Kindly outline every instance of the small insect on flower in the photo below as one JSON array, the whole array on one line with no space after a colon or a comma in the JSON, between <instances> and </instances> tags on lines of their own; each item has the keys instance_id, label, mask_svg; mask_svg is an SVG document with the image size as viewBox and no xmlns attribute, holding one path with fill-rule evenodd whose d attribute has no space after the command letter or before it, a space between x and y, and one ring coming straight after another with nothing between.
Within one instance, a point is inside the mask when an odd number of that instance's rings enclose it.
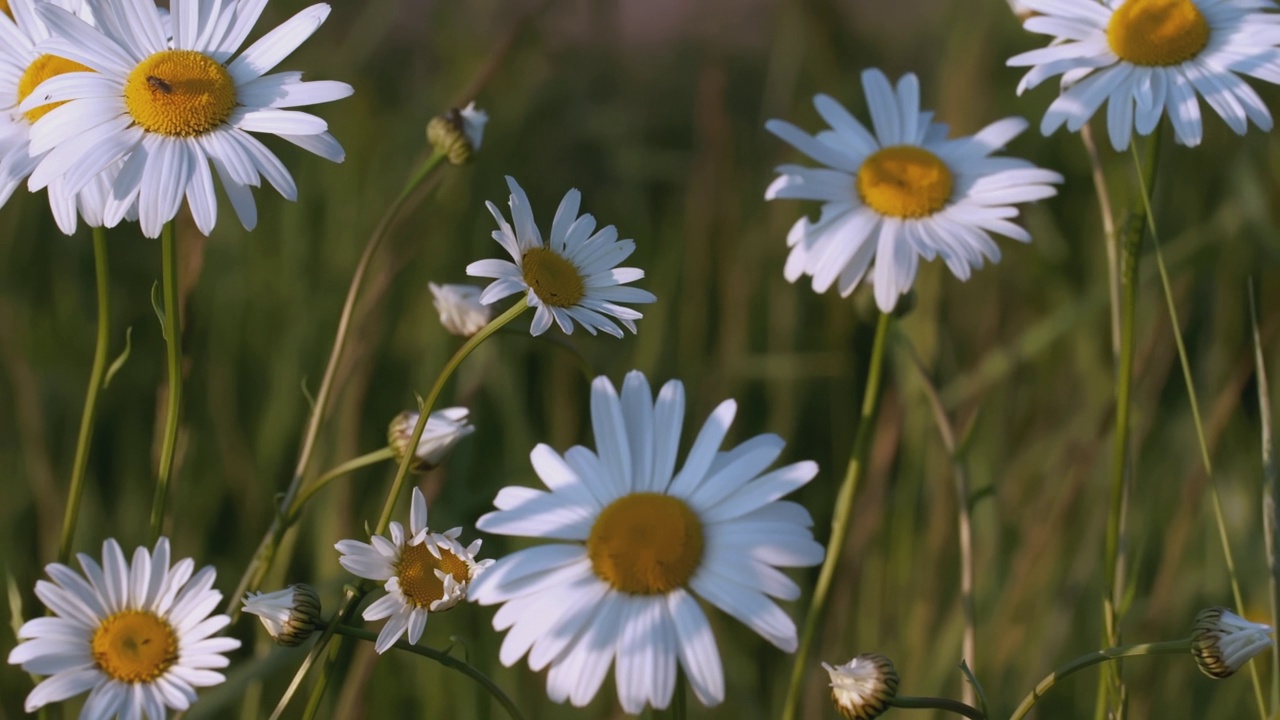
<instances>
[{"instance_id":1,"label":"small insect on flower","mask_svg":"<svg viewBox=\"0 0 1280 720\"><path fill-rule=\"evenodd\" d=\"M145 78L147 83L153 91L157 91L167 95L173 94L173 87L166 81L154 75L149 75Z\"/></svg>"}]
</instances>

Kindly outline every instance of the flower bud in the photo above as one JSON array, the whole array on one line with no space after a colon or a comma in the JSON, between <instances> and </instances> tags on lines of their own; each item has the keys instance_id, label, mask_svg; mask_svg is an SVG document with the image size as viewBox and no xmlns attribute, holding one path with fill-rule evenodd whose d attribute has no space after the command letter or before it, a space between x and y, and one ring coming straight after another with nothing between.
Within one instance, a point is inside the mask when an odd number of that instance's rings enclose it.
<instances>
[{"instance_id":1,"label":"flower bud","mask_svg":"<svg viewBox=\"0 0 1280 720\"><path fill-rule=\"evenodd\" d=\"M243 599L244 611L258 616L267 631L278 644L289 647L297 646L307 639L321 623L321 605L315 590L307 584L294 584L285 589L269 593L249 592Z\"/></svg>"},{"instance_id":2,"label":"flower bud","mask_svg":"<svg viewBox=\"0 0 1280 720\"><path fill-rule=\"evenodd\" d=\"M462 109L453 109L432 119L427 125L427 135L428 141L434 150L444 154L452 165L463 165L470 161L472 153L478 151L482 143L484 127L488 120L488 115L482 110L476 108L473 101Z\"/></svg>"},{"instance_id":3,"label":"flower bud","mask_svg":"<svg viewBox=\"0 0 1280 720\"><path fill-rule=\"evenodd\" d=\"M416 448L410 467L416 471L424 471L437 466L460 440L474 431L474 427L467 420L469 409L462 407L451 407L431 413ZM409 445L420 414L414 411L405 411L395 417L388 426L388 443L395 453L397 461L401 461L409 451Z\"/></svg>"},{"instance_id":4,"label":"flower bud","mask_svg":"<svg viewBox=\"0 0 1280 720\"><path fill-rule=\"evenodd\" d=\"M1269 626L1250 622L1224 607L1211 607L1198 613L1192 631L1192 652L1202 672L1213 678L1226 678L1238 671L1249 660L1271 647L1273 641L1270 636L1273 629Z\"/></svg>"},{"instance_id":5,"label":"flower bud","mask_svg":"<svg viewBox=\"0 0 1280 720\"><path fill-rule=\"evenodd\" d=\"M480 304L481 288L465 284L447 284L439 285L429 282L428 286L433 296L433 303L446 330L455 335L466 337L472 336L489 323L492 313L492 307Z\"/></svg>"},{"instance_id":6,"label":"flower bud","mask_svg":"<svg viewBox=\"0 0 1280 720\"><path fill-rule=\"evenodd\" d=\"M899 677L891 661L883 655L872 653L858 655L844 665L834 667L824 662L823 666L830 675L833 701L837 709L843 716L852 720L871 720L878 717L888 709L889 703L896 695L899 682Z\"/></svg>"}]
</instances>

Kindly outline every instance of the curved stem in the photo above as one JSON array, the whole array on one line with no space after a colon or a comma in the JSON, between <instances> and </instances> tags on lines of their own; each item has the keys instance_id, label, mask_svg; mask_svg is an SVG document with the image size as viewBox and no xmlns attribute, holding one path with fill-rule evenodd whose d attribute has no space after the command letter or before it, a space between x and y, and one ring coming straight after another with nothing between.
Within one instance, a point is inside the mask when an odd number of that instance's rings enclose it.
<instances>
[{"instance_id":1,"label":"curved stem","mask_svg":"<svg viewBox=\"0 0 1280 720\"><path fill-rule=\"evenodd\" d=\"M867 463L881 392L881 380L888 333L892 318L891 314L881 313L877 326L869 364L861 414L845 476L837 496L826 554L810 603L795 656L782 715L783 720L795 720L809 654L845 541L859 480Z\"/></svg>"},{"instance_id":2,"label":"curved stem","mask_svg":"<svg viewBox=\"0 0 1280 720\"><path fill-rule=\"evenodd\" d=\"M395 643L393 648L433 660L444 666L462 673L482 686L504 709L513 720L523 720L523 716L515 704L496 683L470 664L447 653L424 646L414 645L402 640ZM372 632L340 624L335 630L336 634L342 635L374 643L378 636Z\"/></svg>"},{"instance_id":3,"label":"curved stem","mask_svg":"<svg viewBox=\"0 0 1280 720\"><path fill-rule=\"evenodd\" d=\"M239 599L249 590L256 589L272 563L276 550L288 527L288 510L292 507L308 468L332 393L334 380L344 352L355 308L366 275L374 255L406 207L406 203L429 174L445 160L445 154L434 152L411 177L400 193L387 209L367 241L353 274L339 319L331 352L311 412L290 483L277 507L277 512L237 585L236 590L230 595L224 612L230 615L234 623L242 611Z\"/></svg>"},{"instance_id":4,"label":"curved stem","mask_svg":"<svg viewBox=\"0 0 1280 720\"><path fill-rule=\"evenodd\" d=\"M306 485L298 494L288 512L286 521L287 525L291 525L297 521L302 509L315 494L334 480L361 468L394 458L396 453L391 447L384 447L349 460L327 471L314 481Z\"/></svg>"},{"instance_id":5,"label":"curved stem","mask_svg":"<svg viewBox=\"0 0 1280 720\"><path fill-rule=\"evenodd\" d=\"M409 441L406 446L410 448L416 448L425 429L429 416L447 381L466 357L487 338L527 309L528 305L525 296L522 295L512 307L495 319L466 341L455 353L442 370L419 410L419 417ZM397 500L415 456L410 451L402 458L383 507L379 520L371 534L382 534L387 528Z\"/></svg>"},{"instance_id":6,"label":"curved stem","mask_svg":"<svg viewBox=\"0 0 1280 720\"><path fill-rule=\"evenodd\" d=\"M163 268L162 282L163 288L164 322L163 326L167 352L167 407L156 488L152 506L150 543L154 544L162 532L169 484L171 480L176 451L182 396L182 362L180 307L178 288L178 260L173 221L164 224L161 237Z\"/></svg>"},{"instance_id":7,"label":"curved stem","mask_svg":"<svg viewBox=\"0 0 1280 720\"><path fill-rule=\"evenodd\" d=\"M981 710L966 703L946 698L900 696L896 696L887 703L891 706L906 709L937 709L956 714L975 720L986 720L986 716Z\"/></svg>"},{"instance_id":8,"label":"curved stem","mask_svg":"<svg viewBox=\"0 0 1280 720\"><path fill-rule=\"evenodd\" d=\"M104 227L95 227L92 232L97 294L97 333L94 354L84 404L58 550L57 561L65 564L69 559L76 530L79 509L96 417L97 402L102 389L107 365L107 356L110 340L110 304L108 259Z\"/></svg>"},{"instance_id":9,"label":"curved stem","mask_svg":"<svg viewBox=\"0 0 1280 720\"><path fill-rule=\"evenodd\" d=\"M1010 720L1021 720L1041 697L1060 680L1082 669L1105 661L1128 657L1144 655L1189 653L1192 645L1190 639L1115 647L1083 655L1056 669L1037 684L1034 690L1026 696L1010 717Z\"/></svg>"}]
</instances>

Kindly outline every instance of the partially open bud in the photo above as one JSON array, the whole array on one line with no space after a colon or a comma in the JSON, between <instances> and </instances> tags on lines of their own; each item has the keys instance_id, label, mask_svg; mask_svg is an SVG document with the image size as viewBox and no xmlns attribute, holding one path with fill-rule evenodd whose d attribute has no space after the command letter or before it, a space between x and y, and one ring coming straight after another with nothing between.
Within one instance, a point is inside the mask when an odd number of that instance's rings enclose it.
<instances>
[{"instance_id":1,"label":"partially open bud","mask_svg":"<svg viewBox=\"0 0 1280 720\"><path fill-rule=\"evenodd\" d=\"M467 420L469 409L462 407L454 407L431 412L413 455L410 467L416 471L425 471L437 466L461 439L474 431L474 427ZM410 442L420 414L414 411L406 411L394 417L388 428L388 443L396 455L397 462L402 460L409 451Z\"/></svg>"},{"instance_id":2,"label":"partially open bud","mask_svg":"<svg viewBox=\"0 0 1280 720\"><path fill-rule=\"evenodd\" d=\"M249 592L243 599L244 611L258 616L271 637L280 645L290 647L300 645L320 626L321 605L314 588L305 584L296 584L272 593Z\"/></svg>"},{"instance_id":3,"label":"partially open bud","mask_svg":"<svg viewBox=\"0 0 1280 720\"><path fill-rule=\"evenodd\" d=\"M888 709L888 704L896 695L899 682L899 677L891 661L883 655L872 653L858 655L844 665L834 667L824 662L823 666L830 675L833 702L840 713L851 720L871 720L878 717Z\"/></svg>"},{"instance_id":4,"label":"partially open bud","mask_svg":"<svg viewBox=\"0 0 1280 720\"><path fill-rule=\"evenodd\" d=\"M450 284L438 285L429 281L428 286L433 296L433 303L439 315L441 323L449 333L464 337L471 337L490 322L493 307L480 304L481 288L465 284Z\"/></svg>"},{"instance_id":5,"label":"partially open bud","mask_svg":"<svg viewBox=\"0 0 1280 720\"><path fill-rule=\"evenodd\" d=\"M1198 613L1192 631L1192 652L1202 672L1211 677L1224 679L1235 673L1252 658L1270 648L1273 642L1270 636L1273 630L1270 626L1250 622L1224 607L1211 607Z\"/></svg>"},{"instance_id":6,"label":"partially open bud","mask_svg":"<svg viewBox=\"0 0 1280 720\"><path fill-rule=\"evenodd\" d=\"M455 165L462 165L468 163L472 154L480 149L483 137L484 128L489 116L472 102L462 109L453 109L432 119L427 125L427 138L433 149L446 155L449 162Z\"/></svg>"}]
</instances>

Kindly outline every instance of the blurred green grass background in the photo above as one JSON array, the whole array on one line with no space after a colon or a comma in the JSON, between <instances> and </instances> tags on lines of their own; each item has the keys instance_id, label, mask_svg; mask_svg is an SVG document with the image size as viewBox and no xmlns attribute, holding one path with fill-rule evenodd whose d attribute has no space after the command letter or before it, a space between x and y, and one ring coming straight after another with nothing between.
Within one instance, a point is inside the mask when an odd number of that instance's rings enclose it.
<instances>
[{"instance_id":1,"label":"blurred green grass background","mask_svg":"<svg viewBox=\"0 0 1280 720\"><path fill-rule=\"evenodd\" d=\"M814 458L824 470L798 497L813 510L820 542L853 437L873 325L870 298L821 296L782 280L786 228L815 205L761 200L774 166L800 157L762 128L774 116L817 130L811 95L826 91L866 117L858 75L866 66L921 75L924 103L961 134L1013 113L1037 122L1054 93L1048 86L1017 99L1007 57L1043 43L1021 30L1003 0L717 0L559 0L510 35L531 2L338 2L327 24L284 65L356 86L355 97L318 109L348 152L338 167L271 140L299 181L297 204L259 191L260 227L246 234L223 201L217 231L207 240L180 222L185 304L186 402L169 528L177 554L218 566L220 589L229 593L271 518L274 497L288 483L309 406L325 364L345 289L367 235L424 150L424 124L488 74L477 100L493 117L474 165L446 173L436 192L402 223L373 266L314 471L383 445L386 422L426 390L459 342L438 326L426 282L463 282L468 261L500 255L484 200L506 206L505 173L522 183L544 223L567 188L581 188L585 210L637 242L636 264L657 296L633 338L570 338L597 375L643 369L655 384L680 377L689 391L689 427L727 396L741 403L732 438L774 431L790 441L783 462ZM921 268L916 309L897 324L882 417L818 648L833 664L875 650L896 661L905 694L960 696L960 633L955 506L949 461L905 342L919 351L956 426L970 430L966 463L975 493L977 671L1000 718L1054 665L1098 647L1113 391L1103 232L1080 138L1061 132L1047 139L1031 129L1008 150L1068 176L1059 196L1023 210L1034 243L1000 242L1005 259L961 284L938 262ZM1268 620L1261 522L1259 428L1245 281L1254 278L1267 360L1278 358L1277 138L1256 130L1239 139L1206 110L1206 142L1196 150L1165 146L1154 199L1250 618ZM54 556L93 341L93 268L87 230L69 239L55 230L43 196L17 196L0 214L0 469L6 469L2 555L30 617L41 612L30 589ZM1130 519L1133 592L1124 638L1133 642L1184 637L1198 608L1232 602L1169 323L1156 277L1147 271L1141 285L1134 434L1137 456ZM527 315L468 360L443 402L470 406L477 429L444 467L418 479L430 496L432 527L471 526L501 485L536 482L527 458L535 442L591 445L583 370L564 347L527 337ZM94 554L107 536L129 548L145 541L162 413L163 341L148 298L159 275L160 247L127 225L109 233L115 354L132 326L133 354L103 397L76 549ZM345 678L326 695L328 717L479 717L497 713L466 680L426 660L347 645ZM332 545L375 519L394 469L387 464L359 472L321 494L291 539L292 562L275 567L264 589L306 580L335 608L345 575ZM1133 718L1248 717L1254 708L1248 673L1217 683L1200 676L1189 656L1128 661ZM431 619L423 642L439 648L455 641L533 717L617 718L612 678L584 710L550 704L541 674L499 667L491 609L465 606ZM775 718L792 659L712 610L728 681L725 704L692 717ZM304 654L272 647L252 617L231 630L249 642L234 658L228 683L207 693L189 718L265 717ZM1097 674L1086 671L1052 690L1037 718L1082 718L1092 713ZM0 717L18 717L30 681L15 666L0 670ZM1130 158L1102 150L1118 210L1135 200ZM825 674L813 664L804 717L831 718ZM303 0L275 0L257 35L304 6ZM518 545L486 537L486 558ZM794 574L808 593L817 569ZM1259 87L1273 109L1280 93Z\"/></svg>"}]
</instances>

